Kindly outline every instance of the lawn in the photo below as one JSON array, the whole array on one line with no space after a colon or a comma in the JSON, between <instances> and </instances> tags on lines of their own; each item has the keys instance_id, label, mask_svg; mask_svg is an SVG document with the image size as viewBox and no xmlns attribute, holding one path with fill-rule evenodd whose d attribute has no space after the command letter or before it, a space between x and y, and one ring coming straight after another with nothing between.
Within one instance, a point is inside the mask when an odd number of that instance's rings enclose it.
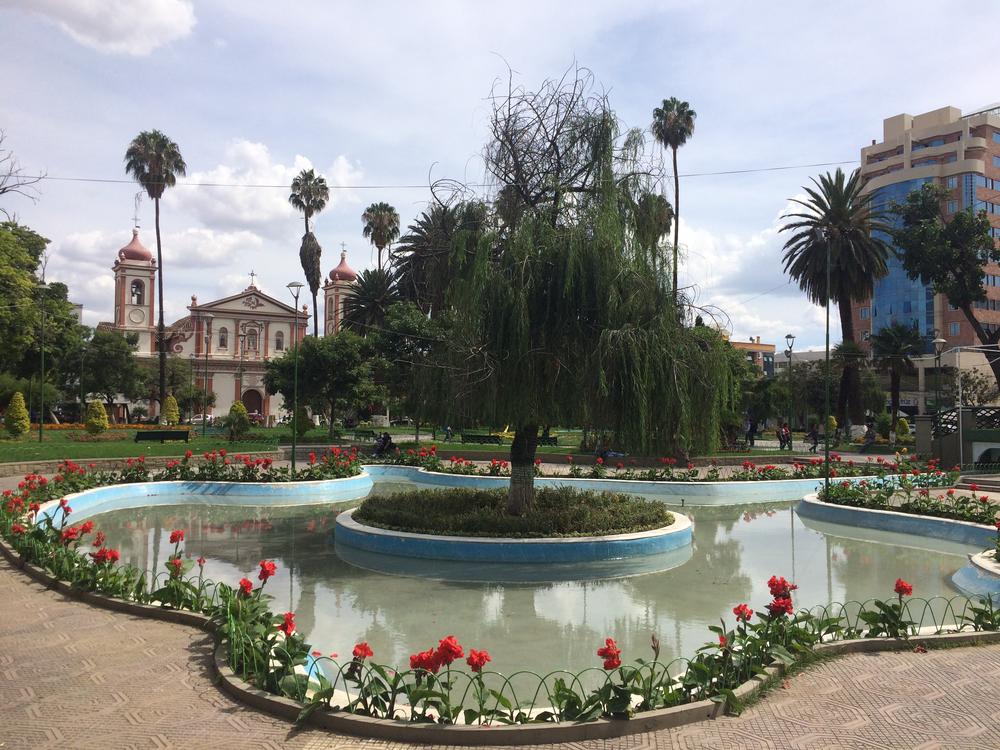
<instances>
[{"instance_id":1,"label":"lawn","mask_svg":"<svg viewBox=\"0 0 1000 750\"><path fill-rule=\"evenodd\" d=\"M275 449L277 442L269 435L262 441L260 432L255 439L230 444L223 435L212 435L202 438L199 433L188 442L178 441L164 443L152 442L134 443L136 430L110 430L95 440L85 440L86 433L82 431L66 430L48 430L43 432L44 440L39 444L37 430L19 439L0 439L0 463L36 460L80 459L133 457L141 455L150 456L179 456L189 449L198 454L217 448L224 447L231 452L249 452Z\"/></svg>"}]
</instances>

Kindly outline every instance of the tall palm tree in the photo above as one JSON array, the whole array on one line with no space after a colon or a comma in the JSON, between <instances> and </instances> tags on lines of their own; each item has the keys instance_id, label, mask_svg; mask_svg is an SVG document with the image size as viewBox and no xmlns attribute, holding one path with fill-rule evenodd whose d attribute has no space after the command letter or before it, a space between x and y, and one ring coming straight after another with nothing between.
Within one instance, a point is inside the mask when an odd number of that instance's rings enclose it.
<instances>
[{"instance_id":1,"label":"tall palm tree","mask_svg":"<svg viewBox=\"0 0 1000 750\"><path fill-rule=\"evenodd\" d=\"M383 327L388 309L400 299L400 295L395 276L390 269L377 268L362 271L346 293L344 307L344 324L350 328L354 328L360 335L366 335L370 330Z\"/></svg>"},{"instance_id":2,"label":"tall palm tree","mask_svg":"<svg viewBox=\"0 0 1000 750\"><path fill-rule=\"evenodd\" d=\"M400 224L398 212L390 205L384 202L380 202L371 204L364 212L361 219L364 223L363 236L368 239L378 250L378 262L377 267L380 271L383 267L382 254L386 247L399 237L399 230Z\"/></svg>"},{"instance_id":3,"label":"tall palm tree","mask_svg":"<svg viewBox=\"0 0 1000 750\"><path fill-rule=\"evenodd\" d=\"M316 174L313 169L303 170L293 179L290 190L289 203L304 215L305 231L300 248L300 261L313 298L314 337L318 337L318 293L322 276L321 267L321 246L309 227L309 221L312 216L325 208L329 199L329 189L324 177Z\"/></svg>"},{"instance_id":4,"label":"tall palm tree","mask_svg":"<svg viewBox=\"0 0 1000 750\"><path fill-rule=\"evenodd\" d=\"M141 131L131 142L125 154L125 171L139 183L154 203L157 258L158 305L157 343L159 358L159 388L158 397L161 415L166 392L166 360L167 356L165 338L162 248L160 222L160 200L166 188L175 186L177 176L185 176L186 166L177 144L159 130Z\"/></svg>"},{"instance_id":5,"label":"tall palm tree","mask_svg":"<svg viewBox=\"0 0 1000 750\"><path fill-rule=\"evenodd\" d=\"M657 193L643 192L636 204L635 228L636 238L641 249L652 257L656 247L662 237L669 234L674 217L673 208L665 197Z\"/></svg>"},{"instance_id":6,"label":"tall palm tree","mask_svg":"<svg viewBox=\"0 0 1000 750\"><path fill-rule=\"evenodd\" d=\"M690 106L688 102L679 100L675 96L662 101L661 106L654 109L653 113L652 134L664 148L670 148L672 155L674 186L674 210L673 287L674 296L677 297L678 281L679 204L679 179L677 161L677 149L684 145L694 132L696 113Z\"/></svg>"},{"instance_id":7,"label":"tall palm tree","mask_svg":"<svg viewBox=\"0 0 1000 750\"><path fill-rule=\"evenodd\" d=\"M891 432L895 433L896 429L900 402L901 378L905 372L912 372L914 368L912 357L921 353L925 342L916 326L896 322L883 328L872 336L871 341L874 365L880 370L890 375Z\"/></svg>"},{"instance_id":8,"label":"tall palm tree","mask_svg":"<svg viewBox=\"0 0 1000 750\"><path fill-rule=\"evenodd\" d=\"M400 294L415 303L425 313L437 312L443 304L444 281L447 277L447 267L453 238L459 224L459 207L435 204L426 210L409 226L392 251L391 256L397 275Z\"/></svg>"},{"instance_id":9,"label":"tall palm tree","mask_svg":"<svg viewBox=\"0 0 1000 750\"><path fill-rule=\"evenodd\" d=\"M784 245L783 268L814 303L826 306L828 298L839 306L843 341L855 342L851 303L871 297L876 279L886 276L889 248L879 235L888 236L889 227L883 220L883 214L872 209L868 197L863 195L860 171L856 169L848 178L839 167L833 174L828 173L812 180L813 187L804 187L807 199L790 199L804 210L789 215L790 221L779 231L792 233ZM857 366L846 364L842 376L842 400L847 404L854 422L864 419L860 396L860 378ZM830 290L826 288L827 258L828 250L830 258Z\"/></svg>"}]
</instances>

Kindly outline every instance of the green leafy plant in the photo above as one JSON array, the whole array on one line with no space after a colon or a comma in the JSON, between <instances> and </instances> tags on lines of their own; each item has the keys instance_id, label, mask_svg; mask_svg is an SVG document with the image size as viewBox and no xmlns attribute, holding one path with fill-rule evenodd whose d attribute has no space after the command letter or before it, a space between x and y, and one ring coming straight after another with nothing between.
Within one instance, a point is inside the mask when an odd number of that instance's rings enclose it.
<instances>
[{"instance_id":1,"label":"green leafy plant","mask_svg":"<svg viewBox=\"0 0 1000 750\"><path fill-rule=\"evenodd\" d=\"M30 421L28 413L26 409L23 394L19 392L15 392L11 398L4 415L4 425L6 430L11 437L19 437L29 431L30 427Z\"/></svg>"},{"instance_id":2,"label":"green leafy plant","mask_svg":"<svg viewBox=\"0 0 1000 750\"><path fill-rule=\"evenodd\" d=\"M168 425L175 425L179 423L180 419L180 414L177 399L172 395L168 395L164 401L162 413L163 422Z\"/></svg>"},{"instance_id":3,"label":"green leafy plant","mask_svg":"<svg viewBox=\"0 0 1000 750\"><path fill-rule=\"evenodd\" d=\"M95 400L88 403L85 424L86 429L89 434L94 435L105 432L108 428L109 423L107 413L102 402Z\"/></svg>"}]
</instances>

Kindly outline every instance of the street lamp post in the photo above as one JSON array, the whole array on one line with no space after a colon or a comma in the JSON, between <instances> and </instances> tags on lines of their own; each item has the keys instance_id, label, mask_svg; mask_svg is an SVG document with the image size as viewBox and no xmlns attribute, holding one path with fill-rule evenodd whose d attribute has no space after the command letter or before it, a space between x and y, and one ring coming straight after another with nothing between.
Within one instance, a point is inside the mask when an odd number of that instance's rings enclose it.
<instances>
[{"instance_id":1,"label":"street lamp post","mask_svg":"<svg viewBox=\"0 0 1000 750\"><path fill-rule=\"evenodd\" d=\"M41 316L40 341L40 367L41 373L39 393L40 397L39 425L38 440L41 444L43 437L44 413L45 400L44 391L45 367L45 302L44 297L40 300ZM49 289L49 285L43 282L36 287L41 293Z\"/></svg>"},{"instance_id":2,"label":"street lamp post","mask_svg":"<svg viewBox=\"0 0 1000 750\"><path fill-rule=\"evenodd\" d=\"M940 336L938 331L935 329L935 338L932 342L935 352L935 417L934 422L937 428L938 436L938 458L940 458L940 434L941 430L940 417L940 382L941 356L947 341Z\"/></svg>"},{"instance_id":3,"label":"street lamp post","mask_svg":"<svg viewBox=\"0 0 1000 750\"><path fill-rule=\"evenodd\" d=\"M294 315L292 325L292 339L295 346L293 372L293 399L292 432L291 475L295 476L296 466L297 430L298 410L297 406L298 344L298 305L299 295L304 285L299 282L291 282L286 286L294 298Z\"/></svg>"},{"instance_id":4,"label":"street lamp post","mask_svg":"<svg viewBox=\"0 0 1000 750\"><path fill-rule=\"evenodd\" d=\"M817 239L821 236L826 246L825 315L825 398L824 431L824 498L829 498L830 464L830 437L829 433L830 413L831 366L830 355L830 315L831 293L831 244L829 236L817 229Z\"/></svg>"},{"instance_id":5,"label":"street lamp post","mask_svg":"<svg viewBox=\"0 0 1000 750\"><path fill-rule=\"evenodd\" d=\"M792 371L792 357L794 341L796 337L790 333L785 336L787 348L784 353L788 360L789 402L789 450L792 450L791 441L791 434L794 418L793 378Z\"/></svg>"},{"instance_id":6,"label":"street lamp post","mask_svg":"<svg viewBox=\"0 0 1000 750\"><path fill-rule=\"evenodd\" d=\"M190 364L191 368L190 372L189 395L189 425L193 422L195 398L194 395L195 371L197 363L197 355L194 353L190 353Z\"/></svg>"},{"instance_id":7,"label":"street lamp post","mask_svg":"<svg viewBox=\"0 0 1000 750\"><path fill-rule=\"evenodd\" d=\"M205 352L204 361L204 367L203 392L205 396L202 403L202 437L205 438L207 434L207 402L209 367L209 347L211 339L210 326L214 316L210 314L202 315L204 331L204 348Z\"/></svg>"}]
</instances>

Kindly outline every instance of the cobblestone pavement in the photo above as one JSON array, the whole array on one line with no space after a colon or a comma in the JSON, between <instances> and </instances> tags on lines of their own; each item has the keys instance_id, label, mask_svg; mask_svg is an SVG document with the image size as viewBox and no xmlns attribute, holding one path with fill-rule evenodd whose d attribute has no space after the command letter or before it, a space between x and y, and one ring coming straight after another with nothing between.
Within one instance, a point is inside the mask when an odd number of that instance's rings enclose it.
<instances>
[{"instance_id":1,"label":"cobblestone pavement","mask_svg":"<svg viewBox=\"0 0 1000 750\"><path fill-rule=\"evenodd\" d=\"M331 748L392 748L409 746L313 731L296 732L286 723L234 702L213 684L210 668L211 638L197 629L114 613L74 601L33 582L0 558L0 748L296 748L304 750ZM826 662L794 677L741 716L614 740L579 743L567 746L605 750L617 748L791 748L810 750L857 748L963 748L989 750L1000 748L1000 707L995 698L1000 679L1000 645L929 652L849 656Z\"/></svg>"}]
</instances>

